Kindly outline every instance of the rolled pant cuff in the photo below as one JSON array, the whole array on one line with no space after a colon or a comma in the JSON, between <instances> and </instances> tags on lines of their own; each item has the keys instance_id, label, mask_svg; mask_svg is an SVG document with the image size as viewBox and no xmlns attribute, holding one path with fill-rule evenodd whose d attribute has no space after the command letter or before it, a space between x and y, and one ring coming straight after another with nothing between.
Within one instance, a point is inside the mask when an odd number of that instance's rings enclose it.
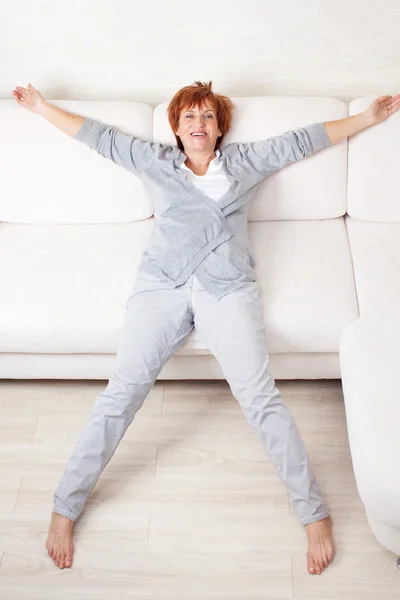
<instances>
[{"instance_id":1,"label":"rolled pant cuff","mask_svg":"<svg viewBox=\"0 0 400 600\"><path fill-rule=\"evenodd\" d=\"M321 520L330 516L329 510L324 511L324 512L305 519L300 519L302 524L305 525Z\"/></svg>"},{"instance_id":2,"label":"rolled pant cuff","mask_svg":"<svg viewBox=\"0 0 400 600\"><path fill-rule=\"evenodd\" d=\"M53 512L65 517L75 522L78 517L74 515L69 511L65 509L60 509L56 507L53 507Z\"/></svg>"}]
</instances>

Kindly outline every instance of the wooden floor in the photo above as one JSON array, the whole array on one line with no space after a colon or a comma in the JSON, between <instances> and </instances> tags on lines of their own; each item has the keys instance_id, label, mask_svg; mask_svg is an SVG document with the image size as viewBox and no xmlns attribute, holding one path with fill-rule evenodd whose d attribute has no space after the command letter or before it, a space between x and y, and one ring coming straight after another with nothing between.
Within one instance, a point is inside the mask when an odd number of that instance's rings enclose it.
<instances>
[{"instance_id":1,"label":"wooden floor","mask_svg":"<svg viewBox=\"0 0 400 600\"><path fill-rule=\"evenodd\" d=\"M73 568L61 570L54 565L45 548L54 492L77 439L97 397L108 382L100 381L4 381L0 381L0 598L6 600L113 600L119 598L140 600L193 599L210 600L260 600L283 598L330 600L400 599L400 575L395 556L381 547L370 530L356 488L348 444L341 381L275 381L285 403L290 407L303 437L333 519L337 552L333 564L321 575L310 576L306 570L306 535L285 489L254 430L248 424L226 382L156 382L146 400L95 487L82 514L75 524Z\"/></svg>"}]
</instances>

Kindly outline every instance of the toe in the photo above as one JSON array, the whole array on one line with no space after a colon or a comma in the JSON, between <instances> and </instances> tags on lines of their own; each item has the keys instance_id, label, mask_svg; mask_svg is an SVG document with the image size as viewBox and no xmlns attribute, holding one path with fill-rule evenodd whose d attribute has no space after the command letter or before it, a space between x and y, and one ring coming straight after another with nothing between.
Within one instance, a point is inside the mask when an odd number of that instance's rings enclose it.
<instances>
[{"instance_id":1,"label":"toe","mask_svg":"<svg viewBox=\"0 0 400 600\"><path fill-rule=\"evenodd\" d=\"M307 565L308 571L309 573L313 574L315 573L315 569L314 562L311 556L308 556L307 559Z\"/></svg>"},{"instance_id":2,"label":"toe","mask_svg":"<svg viewBox=\"0 0 400 600\"><path fill-rule=\"evenodd\" d=\"M66 567L70 567L72 563L72 556L73 555L67 554L65 564Z\"/></svg>"}]
</instances>

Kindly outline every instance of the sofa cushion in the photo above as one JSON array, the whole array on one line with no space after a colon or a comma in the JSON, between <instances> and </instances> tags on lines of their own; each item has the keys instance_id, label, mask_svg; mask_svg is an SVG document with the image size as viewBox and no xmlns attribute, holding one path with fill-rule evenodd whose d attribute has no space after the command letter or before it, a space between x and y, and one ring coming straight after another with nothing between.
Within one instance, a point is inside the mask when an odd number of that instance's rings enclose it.
<instances>
[{"instance_id":1,"label":"sofa cushion","mask_svg":"<svg viewBox=\"0 0 400 600\"><path fill-rule=\"evenodd\" d=\"M303 160L287 165L279 171L270 175L263 180L252 203L248 221L303 220L317 220L333 218L345 215L347 206L346 190L347 178L347 139L339 143L319 151ZM249 142L268 138L308 124L345 118L348 114L346 103L336 99L317 97L284 97L264 97L232 98L235 108L231 129L222 142L221 148L232 142ZM154 122L153 139L162 143L177 144L167 118L168 102L158 105L154 110Z\"/></svg>"},{"instance_id":2,"label":"sofa cushion","mask_svg":"<svg viewBox=\"0 0 400 600\"><path fill-rule=\"evenodd\" d=\"M349 140L348 163L348 207L347 212L350 217L363 221L386 223L400 223L400 205L398 197L398 158L400 154L400 114L393 114L385 121L364 130L353 136ZM353 100L349 105L349 115L355 115L365 111L375 97L364 97Z\"/></svg>"},{"instance_id":3,"label":"sofa cushion","mask_svg":"<svg viewBox=\"0 0 400 600\"><path fill-rule=\"evenodd\" d=\"M125 169L100 155L81 142L66 134L40 116L22 109L12 100L0 100L0 125L2 140L0 147L1 176L0 181L0 221L20 223L52 224L71 223L110 223L136 221L148 218L154 214L154 208L140 179ZM141 102L81 101L50 101L53 105L78 115L90 117L111 125L122 131L152 141L152 107Z\"/></svg>"},{"instance_id":4,"label":"sofa cushion","mask_svg":"<svg viewBox=\"0 0 400 600\"><path fill-rule=\"evenodd\" d=\"M0 224L0 352L61 353L116 353L127 301L134 281L141 256L153 227L154 218L139 222L103 225L52 225ZM256 273L262 292L268 349L272 352L338 352L341 330L358 317L351 265L343 218L324 221L249 223L249 231L256 264ZM209 353L195 330L177 353Z\"/></svg>"},{"instance_id":5,"label":"sofa cushion","mask_svg":"<svg viewBox=\"0 0 400 600\"><path fill-rule=\"evenodd\" d=\"M249 222L250 238L254 256L256 276L260 283L264 309L263 313L269 350L274 353L305 352L338 352L341 332L358 318L358 308L349 246L343 218L316 221Z\"/></svg>"},{"instance_id":6,"label":"sofa cushion","mask_svg":"<svg viewBox=\"0 0 400 600\"><path fill-rule=\"evenodd\" d=\"M346 216L345 220L348 234L354 268L356 285L359 305L360 318L368 314L391 315L397 319L400 303L400 224L394 223L377 223L361 221Z\"/></svg>"}]
</instances>

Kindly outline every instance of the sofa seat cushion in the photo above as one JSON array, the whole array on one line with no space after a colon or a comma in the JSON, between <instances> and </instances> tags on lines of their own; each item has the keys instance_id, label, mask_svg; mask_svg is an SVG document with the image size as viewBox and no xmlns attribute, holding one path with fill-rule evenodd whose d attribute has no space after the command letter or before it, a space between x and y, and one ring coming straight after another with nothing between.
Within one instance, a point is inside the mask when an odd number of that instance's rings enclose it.
<instances>
[{"instance_id":1,"label":"sofa seat cushion","mask_svg":"<svg viewBox=\"0 0 400 600\"><path fill-rule=\"evenodd\" d=\"M97 224L45 225L0 223L0 352L33 353L116 353L127 301L130 296L141 257L151 233L154 222L153 218L138 222L114 224ZM185 353L209 353L193 331L186 343Z\"/></svg>"},{"instance_id":2,"label":"sofa seat cushion","mask_svg":"<svg viewBox=\"0 0 400 600\"><path fill-rule=\"evenodd\" d=\"M359 317L350 250L343 217L325 220L249 222L250 239L256 264L255 271L260 284L263 303L263 313L269 350L273 353L306 352L338 353L342 331Z\"/></svg>"},{"instance_id":3,"label":"sofa seat cushion","mask_svg":"<svg viewBox=\"0 0 400 600\"><path fill-rule=\"evenodd\" d=\"M116 353L126 308L142 253L148 241L154 222L152 218L137 222L114 224L90 224L50 225L1 223L0 228L0 352L57 353ZM251 222L248 226L256 264L256 275L261 287L268 348L272 352L338 352L340 336L343 329L358 317L350 259L343 218L323 221ZM178 350L176 354L210 354L195 330Z\"/></svg>"},{"instance_id":4,"label":"sofa seat cushion","mask_svg":"<svg viewBox=\"0 0 400 600\"><path fill-rule=\"evenodd\" d=\"M385 316L386 311L397 319L400 302L400 223L378 223L355 220L347 215L345 220L348 234L354 268L359 306L360 317L376 313Z\"/></svg>"}]
</instances>

